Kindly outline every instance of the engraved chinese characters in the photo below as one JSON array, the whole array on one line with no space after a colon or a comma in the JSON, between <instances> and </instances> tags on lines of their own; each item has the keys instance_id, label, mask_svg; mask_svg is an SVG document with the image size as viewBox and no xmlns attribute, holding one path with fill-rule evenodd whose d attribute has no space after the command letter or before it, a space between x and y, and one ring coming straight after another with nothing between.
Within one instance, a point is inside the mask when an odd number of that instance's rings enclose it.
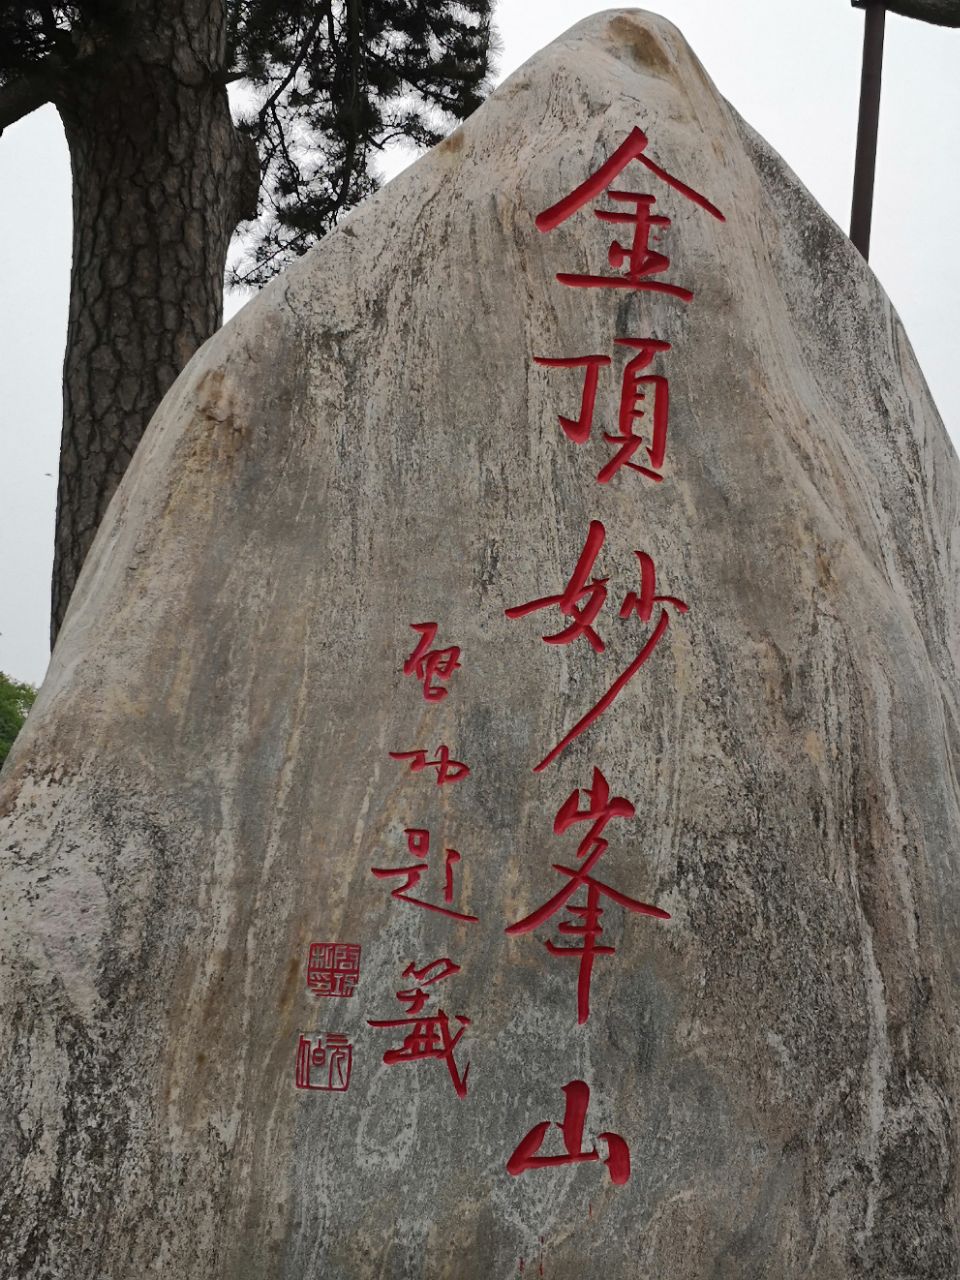
<instances>
[{"instance_id":1,"label":"engraved chinese characters","mask_svg":"<svg viewBox=\"0 0 960 1280\"><path fill-rule=\"evenodd\" d=\"M610 798L608 785L600 770L595 768L591 787L586 794L588 807L582 810L577 807L580 791L576 789L563 804L554 821L554 834L562 834L574 823L592 820L592 825L576 851L583 864L577 869L555 864L553 869L568 878L567 883L544 904L524 919L508 927L506 933L516 935L532 931L563 910L582 920L580 924L563 921L557 927L561 933L582 937L582 946L562 947L548 940L544 945L552 955L579 958L577 997L578 1024L586 1023L589 1015L590 980L596 955L614 955L614 947L596 945L602 930L600 919L603 913L601 899L606 897L630 911L660 919L670 919L668 913L648 904L634 900L596 879L590 873L608 847L608 842L601 837L605 826L615 817L632 817L636 813L633 804L621 797ZM582 888L586 894L586 904L573 905L569 902Z\"/></svg>"},{"instance_id":2,"label":"engraved chinese characters","mask_svg":"<svg viewBox=\"0 0 960 1280\"><path fill-rule=\"evenodd\" d=\"M572 791L555 816L554 833L561 836L576 823L591 823L577 850L578 867L552 864L567 882L538 908L505 930L511 936L531 932L564 912L571 916L556 923L558 933L578 941L568 946L547 939L544 945L551 956L578 961L577 1021L581 1026L589 1020L591 980L597 957L615 955L614 946L600 944L604 900L634 914L667 921L669 913L617 890L592 874L609 845L602 832L614 818L629 819L636 814L631 800L613 795L602 771L595 765L590 787ZM648 138L636 127L620 147L572 193L536 217L537 228L548 232L605 192L614 207L594 209L597 220L633 228L629 244L613 240L606 256L614 274L556 273L557 282L569 287L629 289L659 293L689 304L694 295L686 286L659 278L670 268L670 257L652 246L673 223L669 217L652 211L657 198L647 193L611 189L610 185L632 161L637 161L658 179L720 221L725 218L711 202L658 166L646 153ZM612 341L636 353L626 363L621 376L616 432L603 431L603 439L616 450L594 478L606 486L622 471L659 483L663 480L669 413L668 378L651 368L673 345L659 337L623 335ZM572 574L561 591L507 607L505 616L516 621L538 611L556 608L569 624L540 638L548 645L567 645L581 640L600 658L607 647L596 625L607 599L609 576L592 576L607 535L601 519L592 519ZM652 656L675 615L687 614L689 605L677 596L657 594L656 565L647 551L635 549L640 586L625 592L617 614L621 622L635 618L644 626L656 620L632 661L618 674L601 697L534 766L534 772L544 772L568 746L603 715ZM587 1082L575 1079L564 1086L565 1106L563 1121L539 1121L519 1143L505 1166L516 1177L531 1170L602 1159L596 1147L584 1150L583 1135L590 1092ZM613 363L608 354L533 357L536 364L550 368L583 370L579 416L557 416L563 435L576 446L586 444L593 430L601 373ZM606 1164L612 1183L623 1186L630 1176L630 1149L621 1134L603 1133L598 1136L607 1146ZM551 1125L561 1131L563 1154L539 1154ZM647 458L635 461L642 445Z\"/></svg>"},{"instance_id":3,"label":"engraved chinese characters","mask_svg":"<svg viewBox=\"0 0 960 1280\"><path fill-rule=\"evenodd\" d=\"M300 1035L296 1051L295 1084L297 1089L328 1092L345 1092L349 1086L353 1057L353 1045L344 1034L331 1032L312 1036ZM305 985L317 999L353 997L360 978L361 947L355 944L313 942L308 948Z\"/></svg>"},{"instance_id":4,"label":"engraved chinese characters","mask_svg":"<svg viewBox=\"0 0 960 1280\"><path fill-rule=\"evenodd\" d=\"M407 1017L388 1019L367 1019L370 1027L406 1029L400 1045L383 1053L383 1062L388 1065L434 1060L444 1063L457 1098L466 1098L469 1064L459 1066L455 1052L471 1020L462 1014L453 1014L453 1022L442 1007L425 1014L425 1006L434 998L433 985L461 972L461 966L448 957L440 957L419 967L411 960L401 974L412 984L396 992L396 999L406 1006ZM396 901L434 912L461 923L478 923L478 916L455 909L455 873L462 854L452 847L443 850L442 903L420 896L419 879L430 869L430 881L434 886L440 877L431 866L431 834L426 828L408 828L404 830L407 847L414 860L411 866L395 868L370 868L373 875L381 881L403 876L403 883L390 891ZM460 648L430 649L438 630L437 622L410 625L422 637L402 668L404 676L414 675L422 684L423 698L431 703L443 700L450 691L433 681L447 682L460 666ZM471 774L469 765L451 758L448 746L441 744L434 759L429 761L427 749L389 752L390 757L399 762L409 761L409 769L416 774L436 768L436 786L461 781ZM417 897L409 893L417 888Z\"/></svg>"},{"instance_id":5,"label":"engraved chinese characters","mask_svg":"<svg viewBox=\"0 0 960 1280\"><path fill-rule=\"evenodd\" d=\"M598 508L584 528L560 532L574 551L558 581L532 584L528 595L500 605L515 630L517 646L529 659L572 644L605 671L613 632L629 638L632 655L613 664L597 702L577 710L564 734L528 767L547 778L554 762L613 708L691 608L669 565L665 570L642 544L615 560L603 503L616 485L662 484L667 468L670 389L664 363L675 342L637 323L628 334L609 329L609 349L595 354L537 354L531 358L558 380L578 376L579 407L559 416L557 447L584 446L599 433L611 451L596 473L585 476L588 494ZM461 1101L484 1086L480 1058L471 1077L470 1035L481 1026L483 1013L457 1002L458 977L471 968L463 949L483 934L486 922L463 894L461 841L404 801L396 846L382 850L368 870L372 881L403 916L428 911L443 934L419 954L400 954L392 993L380 991L363 1015L367 1045L382 1037L376 1053L385 1066L434 1071ZM553 836L570 849L568 857L551 862L553 878L533 906L502 922L509 949L536 945L523 935L538 932L537 944L571 976L570 1018L587 1035L596 970L616 957L609 914L648 918L639 928L670 920L669 912L637 895L602 865L612 839L637 816L634 800L618 793L611 767L593 759L589 774L554 802ZM591 237L584 248L591 271L557 271L557 287L631 290L658 298L665 307L686 306L695 296L688 280L675 279L667 244L672 199L688 201L704 216L724 220L716 206L651 160L646 135L634 128L622 145L571 194L536 217L536 227L546 233L605 198L586 225L611 224L617 236L605 245L606 269L593 269L595 247ZM591 1092L587 1081L559 1080L563 1109L504 1139L503 1166L512 1177L564 1164L603 1163L613 1184L622 1186L630 1178L630 1147L624 1134L602 1131L592 1143L586 1138ZM466 754L448 730L430 721L387 754L409 781L401 794L427 797L444 787L445 814L454 813L483 761L456 758ZM455 693L465 654L443 619L410 623L410 649L396 655L403 686L436 709ZM297 1087L342 1092L350 1073L330 1068L327 1042L302 1038L297 1057ZM657 194L611 186L625 170L656 182ZM316 994L347 980L323 975L310 982ZM619 378L612 380L614 355L624 354ZM538 642L528 619L542 620Z\"/></svg>"},{"instance_id":6,"label":"engraved chinese characters","mask_svg":"<svg viewBox=\"0 0 960 1280\"><path fill-rule=\"evenodd\" d=\"M455 1059L454 1052L471 1019L458 1015L454 1018L461 1028L451 1035L449 1018L442 1008L427 1017L420 1016L431 995L425 988L460 971L461 967L444 956L418 969L411 963L403 970L403 977L414 979L414 986L396 993L397 999L407 1006L408 1017L399 1019L369 1020L369 1025L376 1027L410 1027L401 1047L387 1051L383 1056L383 1061L388 1064L434 1058L444 1062L449 1072L454 1089L458 1097L466 1097L469 1064L461 1075Z\"/></svg>"},{"instance_id":7,"label":"engraved chinese characters","mask_svg":"<svg viewBox=\"0 0 960 1280\"><path fill-rule=\"evenodd\" d=\"M574 621L560 632L542 637L545 643L557 645L569 644L581 636L598 653L603 653L605 645L593 625L607 598L607 577L587 581L605 538L605 527L595 519L590 525L586 543L571 577L562 592L509 608L505 612L509 619L519 618L538 610L554 606ZM544 770L576 738L603 714L652 654L669 624L669 613L663 607L652 633L631 663L619 675L597 704L586 713L534 768L535 773ZM629 619L634 612L643 623L650 622L654 603L671 604L680 614L688 611L688 605L675 597L655 595L655 567L652 558L644 552L636 552L641 572L641 592L628 591L619 609L620 620Z\"/></svg>"},{"instance_id":8,"label":"engraved chinese characters","mask_svg":"<svg viewBox=\"0 0 960 1280\"><path fill-rule=\"evenodd\" d=\"M569 287L619 288L658 292L689 303L695 294L688 288L655 279L670 267L670 257L650 247L673 222L670 218L652 213L655 196L609 189L611 184L632 161L639 161L656 177L722 222L725 217L710 201L662 169L645 154L649 139L636 127L621 146L572 193L537 216L536 226L545 233L567 220L584 205L604 194L619 206L633 206L633 212L618 207L594 210L595 217L607 223L634 225L629 248L614 240L608 248L608 263L618 271L611 275L557 273L556 280ZM666 449L669 409L669 380L660 373L646 373L658 356L670 350L672 343L653 337L622 336L614 338L614 344L637 350L622 372L616 433L603 432L605 441L620 448L595 477L600 484L607 484L624 466L654 481L661 481ZM610 354L556 357L534 356L535 363L549 367L585 369L579 418L559 417L560 426L569 440L581 445L590 437L601 370L611 364ZM645 415L652 427L645 449L648 465L632 461L644 439L632 429Z\"/></svg>"},{"instance_id":9,"label":"engraved chinese characters","mask_svg":"<svg viewBox=\"0 0 960 1280\"><path fill-rule=\"evenodd\" d=\"M442 1007L431 1013L423 1012L434 993L428 988L460 971L460 966L445 956L418 967L412 960L401 973L412 985L396 992L396 998L405 1006L406 1018L366 1019L371 1028L406 1029L400 1046L383 1052L383 1062L388 1065L434 1059L444 1062L457 1097L466 1097L469 1063L461 1069L454 1054L470 1019L460 1014L453 1015L454 1028ZM455 873L462 854L454 848L443 849L441 870L438 858L431 861L431 834L426 828L409 827L403 833L413 864L399 867L372 867L371 874L379 880L401 880L389 893L398 902L431 911L457 921L476 923L479 917L454 909ZM314 1091L345 1092L349 1086L354 1048L345 1035L329 1033L314 1040L301 1034L298 1042L295 1069L295 1088ZM359 982L360 945L314 942L309 948L306 983L315 996L352 996ZM410 625L421 638L403 665L402 672L419 680L425 701L440 702L450 693L445 686L460 665L460 647L432 648L439 626L434 622ZM427 748L388 752L391 759L407 764L413 774L435 769L436 786L463 780L472 772L466 763L452 759L449 747L442 743L431 760ZM420 880L428 871L428 886L420 889ZM419 895L432 891L433 900Z\"/></svg>"},{"instance_id":10,"label":"engraved chinese characters","mask_svg":"<svg viewBox=\"0 0 960 1280\"><path fill-rule=\"evenodd\" d=\"M325 1036L321 1035L313 1039L301 1035L298 1044L295 1079L296 1087L300 1089L335 1092L344 1092L348 1089L352 1065L352 1046L345 1035L330 1033Z\"/></svg>"},{"instance_id":11,"label":"engraved chinese characters","mask_svg":"<svg viewBox=\"0 0 960 1280\"><path fill-rule=\"evenodd\" d=\"M601 1276L604 1280L960 1276L956 936L958 861L957 716L959 465L896 315L863 261L771 149L719 97L675 28L649 14L599 13L535 58L456 133L355 213L204 345L163 404L108 515L41 695L0 779L4 862L2 1099L7 1128L0 1276L133 1277L299 1280L502 1280ZM557 273L607 274L610 241L630 249L635 226L594 216L638 207L600 194L546 234L533 221L615 152L637 123L650 139L644 154L718 204L724 224L634 158L610 186L656 197L649 247L672 260L653 280L694 291L693 301L653 290L565 285ZM595 520L605 535L583 584L608 581L591 627L564 645L544 642L576 621L556 604L510 619L504 611L565 592ZM664 386L635 382L637 417L619 429L624 367L642 352L617 337L670 342L630 376L669 381L662 467L649 458ZM670 620L647 659L610 705L541 772L531 771L640 655L665 609ZM600 356L589 436L576 444L557 419L579 420L588 368L539 366L535 359ZM578 851L601 808L630 804L597 834L609 846L587 871ZM580 887L535 929L511 933L577 876ZM672 917L646 915L597 892L592 923L587 879ZM600 484L630 428L643 441L617 471ZM619 615L629 593L672 602Z\"/></svg>"},{"instance_id":12,"label":"engraved chinese characters","mask_svg":"<svg viewBox=\"0 0 960 1280\"><path fill-rule=\"evenodd\" d=\"M360 945L333 943L312 943L309 950L307 968L307 985L317 997L326 996L352 996L359 980L360 955L361 951Z\"/></svg>"}]
</instances>

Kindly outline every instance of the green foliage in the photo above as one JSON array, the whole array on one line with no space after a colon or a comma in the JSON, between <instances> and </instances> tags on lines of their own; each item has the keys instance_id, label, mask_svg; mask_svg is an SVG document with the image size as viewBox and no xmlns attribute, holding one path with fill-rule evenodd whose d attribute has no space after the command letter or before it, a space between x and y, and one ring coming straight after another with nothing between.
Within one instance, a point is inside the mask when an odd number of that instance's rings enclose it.
<instances>
[{"instance_id":1,"label":"green foliage","mask_svg":"<svg viewBox=\"0 0 960 1280\"><path fill-rule=\"evenodd\" d=\"M27 713L35 698L37 691L31 684L16 681L0 672L0 766L5 759L26 717Z\"/></svg>"},{"instance_id":2,"label":"green foliage","mask_svg":"<svg viewBox=\"0 0 960 1280\"><path fill-rule=\"evenodd\" d=\"M238 128L252 136L260 155L262 171L260 213L247 240L245 258L232 271L228 283L262 284L328 232L341 214L377 189L374 162L377 152L397 138L422 146L436 145L455 123L477 109L485 96L494 44L490 23L492 0L253 0L229 5L227 60L259 103L255 112L238 121Z\"/></svg>"},{"instance_id":3,"label":"green foliage","mask_svg":"<svg viewBox=\"0 0 960 1280\"><path fill-rule=\"evenodd\" d=\"M262 285L329 231L341 215L378 188L374 159L390 141L401 139L420 147L433 145L483 101L497 41L491 29L492 0L225 0L225 52L222 66L209 68L210 79L219 84L237 83L244 102L235 126L253 140L260 159L261 179L257 217L244 228L244 254L228 274L228 284ZM119 65L136 50L138 24L150 6L130 0L0 0L0 107L5 86L12 101L6 120L16 119L17 103L30 110L57 92L43 89L43 76L68 77L95 51L96 66ZM167 22L187 0L161 0L159 10ZM210 6L211 22L223 21L218 6Z\"/></svg>"},{"instance_id":4,"label":"green foliage","mask_svg":"<svg viewBox=\"0 0 960 1280\"><path fill-rule=\"evenodd\" d=\"M120 0L75 0L65 3L53 0L37 3L25 3L21 0L0 0L0 83L4 83L16 73L29 73L46 65L48 59L56 59L58 66L67 67L77 58L79 37L84 34L110 30L119 35L126 28L126 17Z\"/></svg>"}]
</instances>

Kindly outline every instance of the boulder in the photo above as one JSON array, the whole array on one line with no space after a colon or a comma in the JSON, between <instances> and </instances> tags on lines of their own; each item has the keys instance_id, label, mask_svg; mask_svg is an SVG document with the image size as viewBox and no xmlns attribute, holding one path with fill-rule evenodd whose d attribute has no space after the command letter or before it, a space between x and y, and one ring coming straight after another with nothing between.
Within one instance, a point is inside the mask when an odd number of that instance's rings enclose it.
<instances>
[{"instance_id":1,"label":"boulder","mask_svg":"<svg viewBox=\"0 0 960 1280\"><path fill-rule=\"evenodd\" d=\"M470 119L259 294L197 352L159 407L89 554L38 700L1 776L0 1273L21 1279L484 1280L521 1276L670 1280L943 1280L958 1273L958 682L958 464L901 324L869 268L776 154L724 101L676 29L649 13L619 9L583 21L521 68Z\"/></svg>"}]
</instances>

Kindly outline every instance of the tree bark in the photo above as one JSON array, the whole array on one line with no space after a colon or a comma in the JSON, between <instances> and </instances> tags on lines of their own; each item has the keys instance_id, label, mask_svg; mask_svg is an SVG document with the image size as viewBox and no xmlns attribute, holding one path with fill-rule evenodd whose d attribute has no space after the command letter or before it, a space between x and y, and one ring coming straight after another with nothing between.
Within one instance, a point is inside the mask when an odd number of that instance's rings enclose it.
<instances>
[{"instance_id":1,"label":"tree bark","mask_svg":"<svg viewBox=\"0 0 960 1280\"><path fill-rule=\"evenodd\" d=\"M260 175L255 147L234 128L223 81L224 3L135 0L124 48L106 65L75 76L56 100L68 140L73 177L73 253L69 317L64 370L64 409L53 572L51 637L55 640L85 556L107 506L157 405L189 358L222 322L223 280L228 244L238 220L254 216Z\"/></svg>"}]
</instances>

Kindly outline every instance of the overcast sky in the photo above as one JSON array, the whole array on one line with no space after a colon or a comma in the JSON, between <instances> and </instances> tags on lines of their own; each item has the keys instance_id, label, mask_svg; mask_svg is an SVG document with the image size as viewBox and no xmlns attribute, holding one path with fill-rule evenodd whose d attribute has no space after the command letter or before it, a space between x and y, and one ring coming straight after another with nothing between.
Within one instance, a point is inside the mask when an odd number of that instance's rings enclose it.
<instances>
[{"instance_id":1,"label":"overcast sky","mask_svg":"<svg viewBox=\"0 0 960 1280\"><path fill-rule=\"evenodd\" d=\"M48 663L49 603L70 263L71 197L68 153L57 112L49 105L3 132L0 143L0 671L39 684ZM956 173L960 142L960 30L949 31L889 15L871 263L902 317L953 441L960 441L960 363L953 300L960 297L960 181ZM783 156L833 218L848 226L864 16L845 0L661 0L656 9L680 28L722 93ZM611 6L574 0L500 0L496 20L503 46L498 81L581 17ZM226 319L247 300L238 294L226 299Z\"/></svg>"}]
</instances>

